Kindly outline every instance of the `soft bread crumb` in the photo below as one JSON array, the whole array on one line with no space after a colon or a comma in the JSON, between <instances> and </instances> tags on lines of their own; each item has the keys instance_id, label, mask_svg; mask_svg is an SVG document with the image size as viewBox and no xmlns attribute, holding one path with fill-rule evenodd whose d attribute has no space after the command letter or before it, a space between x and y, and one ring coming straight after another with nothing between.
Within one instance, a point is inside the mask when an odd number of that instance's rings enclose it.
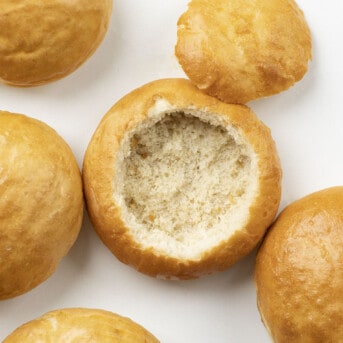
<instances>
[{"instance_id":1,"label":"soft bread crumb","mask_svg":"<svg viewBox=\"0 0 343 343\"><path fill-rule=\"evenodd\" d=\"M122 209L122 217L135 239L145 248L152 247L156 250L176 258L199 259L202 253L230 236L234 231L243 227L249 215L249 208L257 191L257 181L259 176L256 172L257 160L255 153L238 129L227 124L217 114L188 110L173 112L154 111L141 125L126 134L116 160L115 199Z\"/></svg>"}]
</instances>

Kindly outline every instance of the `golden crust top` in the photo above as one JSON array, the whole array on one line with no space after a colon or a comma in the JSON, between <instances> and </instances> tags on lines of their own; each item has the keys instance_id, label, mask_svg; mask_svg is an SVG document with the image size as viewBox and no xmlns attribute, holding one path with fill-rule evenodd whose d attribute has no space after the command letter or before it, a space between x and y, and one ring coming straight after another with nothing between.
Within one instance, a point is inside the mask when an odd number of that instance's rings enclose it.
<instances>
[{"instance_id":1,"label":"golden crust top","mask_svg":"<svg viewBox=\"0 0 343 343\"><path fill-rule=\"evenodd\" d=\"M77 308L69 308L49 312L44 315L21 326L6 338L3 343L21 343L54 342L77 343L75 342L92 343L158 343L159 341L145 329L141 326L129 319L107 311L95 309Z\"/></svg>"},{"instance_id":2,"label":"golden crust top","mask_svg":"<svg viewBox=\"0 0 343 343\"><path fill-rule=\"evenodd\" d=\"M334 187L311 194L289 205L280 215L268 233L258 253L256 261L255 279L259 309L264 322L275 342L281 343L294 342L302 343L309 342L341 342L343 338L343 234L343 187Z\"/></svg>"},{"instance_id":3,"label":"golden crust top","mask_svg":"<svg viewBox=\"0 0 343 343\"><path fill-rule=\"evenodd\" d=\"M9 0L1 1L0 14L0 81L16 86L34 86L50 82L61 78L71 73L83 63L96 49L104 37L107 30L112 9L112 0L97 1L93 0L75 0L71 1L59 0L26 0L18 2Z\"/></svg>"},{"instance_id":4,"label":"golden crust top","mask_svg":"<svg viewBox=\"0 0 343 343\"><path fill-rule=\"evenodd\" d=\"M83 178L88 210L92 221L97 232L107 247L123 262L133 266L140 271L149 275L170 278L176 277L185 279L192 278L227 268L254 248L275 216L280 201L281 185L281 169L275 146L270 134L270 130L262 124L252 112L246 106L225 104L212 97L206 95L201 92L188 81L183 79L166 79L153 82L135 90L123 98L105 115L92 138L85 155L83 169ZM121 217L121 208L114 200L115 159L125 133L135 127L146 118L158 99L163 99L172 105L174 110L183 110L190 108L218 114L234 126L239 127L257 155L259 173L258 186L258 194L250 208L250 216L247 220L247 224L226 240L209 251L205 252L200 260L181 260L164 255L152 248L144 249L133 238Z\"/></svg>"},{"instance_id":5,"label":"golden crust top","mask_svg":"<svg viewBox=\"0 0 343 343\"><path fill-rule=\"evenodd\" d=\"M76 239L81 226L83 211L83 198L80 172L71 150L61 137L47 125L37 120L21 115L0 111L0 214L0 299L4 299L19 295L33 288L50 276Z\"/></svg>"},{"instance_id":6,"label":"golden crust top","mask_svg":"<svg viewBox=\"0 0 343 343\"><path fill-rule=\"evenodd\" d=\"M175 51L181 65L192 82L207 93L229 103L245 103L254 99L275 94L287 89L302 78L307 71L312 49L310 32L302 12L293 0L270 0L254 1L234 0L228 1L192 0L189 4L188 10L178 19L178 36Z\"/></svg>"}]
</instances>

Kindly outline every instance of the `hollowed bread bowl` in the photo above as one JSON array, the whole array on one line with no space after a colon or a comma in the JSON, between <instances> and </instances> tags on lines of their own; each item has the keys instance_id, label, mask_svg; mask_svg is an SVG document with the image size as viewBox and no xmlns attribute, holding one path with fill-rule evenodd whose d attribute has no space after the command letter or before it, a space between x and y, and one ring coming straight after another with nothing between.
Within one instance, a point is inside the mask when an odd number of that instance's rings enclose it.
<instances>
[{"instance_id":1,"label":"hollowed bread bowl","mask_svg":"<svg viewBox=\"0 0 343 343\"><path fill-rule=\"evenodd\" d=\"M274 142L269 129L246 106L225 104L201 92L188 81L183 79L162 79L147 84L135 90L118 101L104 117L95 132L86 151L83 167L83 178L88 211L95 229L106 246L123 262L148 275L165 278L191 278L225 269L250 252L256 245L275 216L280 198L281 168Z\"/></svg>"}]
</instances>

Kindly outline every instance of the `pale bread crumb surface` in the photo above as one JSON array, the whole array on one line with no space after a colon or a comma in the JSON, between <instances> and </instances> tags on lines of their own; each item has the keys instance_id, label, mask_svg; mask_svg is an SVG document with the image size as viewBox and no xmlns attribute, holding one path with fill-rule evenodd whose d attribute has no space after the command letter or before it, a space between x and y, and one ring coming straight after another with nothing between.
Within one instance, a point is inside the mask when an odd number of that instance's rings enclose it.
<instances>
[{"instance_id":1,"label":"pale bread crumb surface","mask_svg":"<svg viewBox=\"0 0 343 343\"><path fill-rule=\"evenodd\" d=\"M139 125L127 133L121 143L121 148L116 156L114 197L122 211L122 219L137 242L144 248L152 248L171 257L195 260L201 258L202 253L210 249L229 237L237 230L242 228L249 217L249 208L257 192L258 184L257 157L249 144L238 129L227 123L224 117L203 111L189 109L175 111L162 100L158 100L146 119Z\"/></svg>"}]
</instances>

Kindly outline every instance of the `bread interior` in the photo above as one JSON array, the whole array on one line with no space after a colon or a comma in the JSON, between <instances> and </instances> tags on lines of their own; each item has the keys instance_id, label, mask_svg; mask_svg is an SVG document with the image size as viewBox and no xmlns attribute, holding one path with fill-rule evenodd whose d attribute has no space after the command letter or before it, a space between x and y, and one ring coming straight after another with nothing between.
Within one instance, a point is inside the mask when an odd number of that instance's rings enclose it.
<instances>
[{"instance_id":1,"label":"bread interior","mask_svg":"<svg viewBox=\"0 0 343 343\"><path fill-rule=\"evenodd\" d=\"M244 227L249 214L249 209L257 191L257 159L255 153L238 128L229 125L224 117L200 111L186 109L181 111L155 111L133 130L127 133L121 144L121 148L116 158L115 199L122 210L122 219L131 232L135 240L145 248L152 248L161 253L178 258L195 260L201 258L202 253L217 245L223 240L228 239L235 231Z\"/></svg>"}]
</instances>

